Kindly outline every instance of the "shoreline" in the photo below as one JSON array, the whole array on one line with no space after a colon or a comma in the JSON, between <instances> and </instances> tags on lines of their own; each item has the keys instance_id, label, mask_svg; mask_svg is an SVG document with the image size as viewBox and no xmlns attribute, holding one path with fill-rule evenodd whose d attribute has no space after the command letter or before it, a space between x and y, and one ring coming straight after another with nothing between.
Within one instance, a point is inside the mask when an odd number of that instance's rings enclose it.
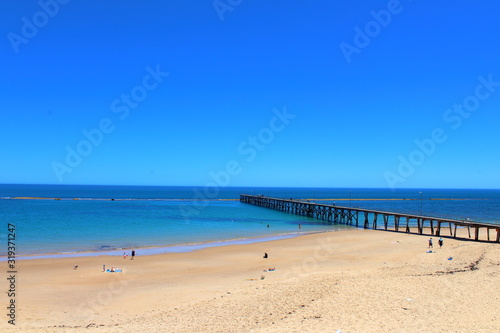
<instances>
[{"instance_id":1,"label":"shoreline","mask_svg":"<svg viewBox=\"0 0 500 333\"><path fill-rule=\"evenodd\" d=\"M341 224L337 224L337 228L329 230L306 231L300 232L300 231L284 233L272 234L261 236L237 238L232 239L210 240L188 243L177 243L165 245L158 245L117 248L106 250L80 251L75 251L53 252L16 255L16 260L28 260L47 259L70 258L95 257L104 256L122 256L125 251L129 256L131 250L139 251L142 256L147 256L170 253L181 253L194 252L201 249L228 246L271 242L277 240L294 238L317 234L323 234L342 231L365 230L381 231L399 234L404 234L434 237L438 237L430 233L430 227L423 227L424 233L421 235L414 231L409 233L401 231L365 228ZM466 235L466 227L457 227L458 232L456 240L467 241L476 241ZM449 233L450 227L442 227L441 237L445 238L456 239ZM482 232L480 239L476 242L493 242L488 239L489 228L487 233ZM4 262L9 259L7 255L0 256L0 262Z\"/></svg>"},{"instance_id":2,"label":"shoreline","mask_svg":"<svg viewBox=\"0 0 500 333\"><path fill-rule=\"evenodd\" d=\"M230 239L224 240L204 241L193 243L174 244L159 246L150 246L131 248L120 248L108 250L94 251L74 251L33 254L16 255L16 260L56 259L61 258L76 258L87 257L110 256L123 256L123 251L128 253L132 250L139 251L142 256L146 256L169 253L180 253L193 252L201 249L224 246L250 244L266 242L283 239L299 237L311 234L334 232L348 230L352 228L343 228L341 229L319 231L297 232L281 234L277 234L255 237ZM8 260L8 256L0 256L0 262L4 262ZM358 229L354 227L351 229Z\"/></svg>"}]
</instances>

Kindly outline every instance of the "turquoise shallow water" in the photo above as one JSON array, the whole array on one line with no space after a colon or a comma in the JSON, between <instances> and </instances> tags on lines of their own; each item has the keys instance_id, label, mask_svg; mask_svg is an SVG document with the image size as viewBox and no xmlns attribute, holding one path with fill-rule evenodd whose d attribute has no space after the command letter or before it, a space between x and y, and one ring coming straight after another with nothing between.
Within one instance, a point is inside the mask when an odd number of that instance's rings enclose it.
<instances>
[{"instance_id":1,"label":"turquoise shallow water","mask_svg":"<svg viewBox=\"0 0 500 333\"><path fill-rule=\"evenodd\" d=\"M217 196L203 188L175 187L80 186L42 185L0 185L0 217L1 221L0 242L5 245L7 236L7 224L16 225L16 250L18 255L83 252L88 251L95 253L124 249L173 246L190 244L193 249L204 243L231 240L251 239L269 236L288 237L302 233L338 230L346 227L309 218L302 217L244 204L237 201L214 200L206 201L192 201L196 197L219 199L237 199L241 193L260 194L277 197L312 199L320 203L322 198L351 199L346 201L338 201L337 205L413 213L419 213L421 208L424 214L498 222L500 215L500 190L399 190L394 192L384 189L320 189L268 188L217 188ZM17 200L12 197L35 197L58 198L62 200ZM366 201L357 199L379 199L392 198L413 200L383 201ZM6 246L0 248L0 255L6 256ZM463 200L429 200L440 198L467 199ZM179 251L185 251L187 247L177 247Z\"/></svg>"}]
</instances>

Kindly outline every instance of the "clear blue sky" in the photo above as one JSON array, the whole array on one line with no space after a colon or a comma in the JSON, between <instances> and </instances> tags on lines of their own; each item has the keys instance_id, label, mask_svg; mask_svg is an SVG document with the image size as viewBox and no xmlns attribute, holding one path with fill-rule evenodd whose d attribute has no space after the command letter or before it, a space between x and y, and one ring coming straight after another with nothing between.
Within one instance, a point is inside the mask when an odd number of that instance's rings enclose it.
<instances>
[{"instance_id":1,"label":"clear blue sky","mask_svg":"<svg viewBox=\"0 0 500 333\"><path fill-rule=\"evenodd\" d=\"M2 60L0 126L0 183L163 185L206 185L215 179L223 186L376 187L500 188L500 46L498 42L500 1L328 1L188 0L176 1L94 1L58 0L27 1L5 0L0 3Z\"/></svg>"}]
</instances>

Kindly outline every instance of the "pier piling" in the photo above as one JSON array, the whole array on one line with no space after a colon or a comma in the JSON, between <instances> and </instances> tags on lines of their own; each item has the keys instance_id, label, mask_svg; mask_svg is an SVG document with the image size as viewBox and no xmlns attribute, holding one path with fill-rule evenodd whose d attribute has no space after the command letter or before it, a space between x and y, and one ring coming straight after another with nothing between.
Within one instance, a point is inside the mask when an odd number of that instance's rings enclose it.
<instances>
[{"instance_id":1,"label":"pier piling","mask_svg":"<svg viewBox=\"0 0 500 333\"><path fill-rule=\"evenodd\" d=\"M411 228L416 226L416 232L422 235L426 226L426 221L430 230L430 235L441 236L441 230L443 222L449 224L450 236L457 238L457 227L467 227L469 239L472 239L471 228L474 228L474 240L479 242L480 228L486 228L487 232L487 240L490 241L490 229L496 230L496 237L495 242L500 244L500 226L495 224L435 217L424 216L420 215L389 212L332 205L320 204L301 200L272 198L259 195L252 195L240 194L240 202L294 214L323 220L328 222L349 225L359 227L359 214L363 212L363 228L369 229L371 219L371 229L378 230L378 218L380 214L383 218L384 226L383 230L400 232L400 220L403 216L406 220L406 224L405 233L411 233ZM416 224L412 224L410 220L416 220Z\"/></svg>"}]
</instances>

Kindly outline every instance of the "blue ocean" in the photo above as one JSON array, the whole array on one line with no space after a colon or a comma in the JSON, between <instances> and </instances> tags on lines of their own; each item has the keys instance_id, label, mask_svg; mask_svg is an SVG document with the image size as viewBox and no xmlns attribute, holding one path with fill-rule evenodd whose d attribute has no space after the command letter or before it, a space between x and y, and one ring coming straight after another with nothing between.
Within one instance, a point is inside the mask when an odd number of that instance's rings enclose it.
<instances>
[{"instance_id":1,"label":"blue ocean","mask_svg":"<svg viewBox=\"0 0 500 333\"><path fill-rule=\"evenodd\" d=\"M46 185L10 185L0 185L0 244L7 244L8 224L16 227L16 255L21 256L56 254L60 256L91 255L106 253L121 253L133 249L155 253L174 251L188 251L196 248L233 243L254 242L272 239L290 237L305 233L339 230L351 227L271 210L238 202L240 194L251 194L282 198L306 199L321 203L406 213L422 213L429 216L476 220L486 222L500 223L500 190L418 189L338 189L316 188L233 188L120 186ZM7 256L7 245L0 247L0 256Z\"/></svg>"}]
</instances>

